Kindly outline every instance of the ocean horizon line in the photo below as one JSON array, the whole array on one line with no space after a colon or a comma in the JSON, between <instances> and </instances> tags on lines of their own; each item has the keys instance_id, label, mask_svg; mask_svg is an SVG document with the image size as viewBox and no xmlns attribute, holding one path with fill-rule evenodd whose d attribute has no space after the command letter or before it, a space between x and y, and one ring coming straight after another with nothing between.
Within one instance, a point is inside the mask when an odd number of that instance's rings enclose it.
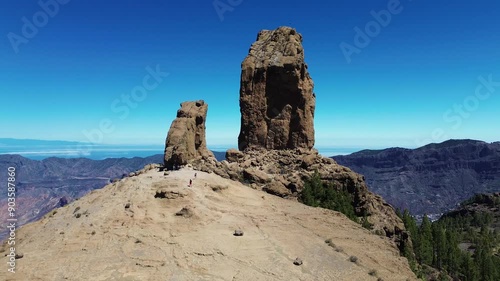
<instances>
[{"instance_id":1,"label":"ocean horizon line","mask_svg":"<svg viewBox=\"0 0 500 281\"><path fill-rule=\"evenodd\" d=\"M91 146L77 147L70 145L17 145L10 146L0 146L0 155L20 155L27 158L35 160L41 160L52 157L67 158L87 158L97 160L109 158L120 158L147 157L164 153L164 145L109 145ZM332 146L330 147L321 146L323 147L315 147L322 156L329 157L339 155L346 155L363 149L361 148L339 147ZM232 148L237 148L237 146L229 145L209 145L208 149L215 152L224 152Z\"/></svg>"}]
</instances>

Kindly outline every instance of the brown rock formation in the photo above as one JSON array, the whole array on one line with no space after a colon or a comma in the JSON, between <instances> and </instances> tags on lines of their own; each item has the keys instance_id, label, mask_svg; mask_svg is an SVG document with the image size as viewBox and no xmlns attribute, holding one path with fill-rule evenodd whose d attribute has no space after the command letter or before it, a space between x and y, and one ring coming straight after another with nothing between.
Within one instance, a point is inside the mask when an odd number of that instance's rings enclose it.
<instances>
[{"instance_id":1,"label":"brown rock formation","mask_svg":"<svg viewBox=\"0 0 500 281\"><path fill-rule=\"evenodd\" d=\"M225 157L228 162L236 162L240 159L244 157L244 154L241 152L235 149L230 149L226 151L226 153Z\"/></svg>"},{"instance_id":2,"label":"brown rock formation","mask_svg":"<svg viewBox=\"0 0 500 281\"><path fill-rule=\"evenodd\" d=\"M219 162L201 159L193 162L195 169L215 173L223 177L245 182L254 187L282 197L297 198L304 187L304 180L311 177L315 170L319 172L322 180L351 193L356 214L358 217L368 216L369 221L374 224L375 231L387 229L388 236L397 229L404 229L402 222L397 216L393 208L380 197L369 191L362 175L358 174L347 168L337 164L333 159L321 157L314 148L314 128L313 123L315 104L315 96L313 92L313 82L307 71L307 66L304 61L304 52L301 44L302 36L290 27L281 27L273 31L262 30L242 64L240 95L241 129L238 142L240 151L232 149L226 152L226 161Z\"/></svg>"},{"instance_id":3,"label":"brown rock formation","mask_svg":"<svg viewBox=\"0 0 500 281\"><path fill-rule=\"evenodd\" d=\"M245 154L230 164L226 161L216 162L202 160L193 162L194 168L208 172L213 172L225 178L246 182L256 188L278 196L292 199L298 197L304 188L304 180L310 178L317 170L323 181L330 183L340 190L347 190L352 196L356 215L361 218L366 215L370 223L374 224L374 230L385 231L387 236L392 236L399 229L403 230L404 226L401 220L396 214L394 208L384 201L382 197L369 191L363 176L346 167L340 165L330 158L322 157L314 148L306 153L300 149L293 150L247 150Z\"/></svg>"},{"instance_id":4,"label":"brown rock formation","mask_svg":"<svg viewBox=\"0 0 500 281\"><path fill-rule=\"evenodd\" d=\"M174 166L180 166L185 165L191 160L199 158L214 158L213 153L207 149L205 137L205 122L208 109L208 105L202 100L197 101L185 102L181 103L181 107L177 112L177 117L172 123L166 141L164 157L164 164L166 169L173 169Z\"/></svg>"},{"instance_id":5,"label":"brown rock formation","mask_svg":"<svg viewBox=\"0 0 500 281\"><path fill-rule=\"evenodd\" d=\"M202 159L193 162L193 167L202 171L215 173L223 177L247 183L253 188L286 198L297 199L304 188L304 181L312 176L316 170L323 181L340 190L347 190L351 195L356 214L359 218L366 217L378 233L385 233L389 238L405 229L401 220L396 214L394 208L385 202L383 198L369 191L362 175L358 174L347 168L337 164L333 159L322 157L314 148L314 130L313 123L315 103L315 96L313 92L313 83L307 71L307 67L304 61L304 53L301 43L303 38L293 28L281 27L273 31L261 31L242 65L240 93L241 129L238 142L240 151L232 149L226 152L227 161L218 162Z\"/></svg>"},{"instance_id":6,"label":"brown rock formation","mask_svg":"<svg viewBox=\"0 0 500 281\"><path fill-rule=\"evenodd\" d=\"M307 66L304 60L304 53L302 45L302 36L293 29L288 27L281 27L273 31L265 30L259 32L257 40L251 47L248 55L242 63L240 94L241 129L238 141L239 149L243 151L249 148L286 149L302 148L311 149L314 144L314 132L313 121L315 105L315 96L313 92L314 84L307 70Z\"/></svg>"}]
</instances>

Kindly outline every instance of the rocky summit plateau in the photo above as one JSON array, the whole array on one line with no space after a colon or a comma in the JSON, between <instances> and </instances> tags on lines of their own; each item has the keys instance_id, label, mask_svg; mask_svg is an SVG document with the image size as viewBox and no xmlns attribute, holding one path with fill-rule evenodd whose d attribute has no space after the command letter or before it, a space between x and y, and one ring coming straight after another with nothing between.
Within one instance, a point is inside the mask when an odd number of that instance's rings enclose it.
<instances>
[{"instance_id":1,"label":"rocky summit plateau","mask_svg":"<svg viewBox=\"0 0 500 281\"><path fill-rule=\"evenodd\" d=\"M226 160L219 161L206 149L205 126L209 105L203 100L183 102L170 128L166 139L163 165L149 165L145 168L50 213L41 220L27 225L18 231L17 239L18 255L16 261L17 276L0 270L0 278L11 280L277 280L416 280L407 259L401 256L401 249L409 240L403 224L392 206L368 190L363 176L320 155L314 147L314 119L315 99L312 80L305 65L301 34L288 26L271 31L261 31L242 64L240 95L241 129L238 139L239 150L231 149L226 152ZM308 206L297 202L306 182L314 174L333 188L348 192L356 215L369 221L374 227L370 230L335 211ZM0 250L1 256L9 254L9 246L5 243ZM10 257L2 257L1 261L4 265Z\"/></svg>"}]
</instances>

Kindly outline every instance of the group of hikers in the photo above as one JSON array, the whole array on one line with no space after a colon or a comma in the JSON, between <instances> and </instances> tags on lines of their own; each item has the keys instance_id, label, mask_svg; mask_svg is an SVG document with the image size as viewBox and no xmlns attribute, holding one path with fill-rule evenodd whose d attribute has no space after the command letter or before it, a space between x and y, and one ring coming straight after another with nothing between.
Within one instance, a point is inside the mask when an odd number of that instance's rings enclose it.
<instances>
[{"instance_id":1,"label":"group of hikers","mask_svg":"<svg viewBox=\"0 0 500 281\"><path fill-rule=\"evenodd\" d=\"M190 178L188 187L192 187L193 179L191 179ZM197 173L194 174L194 179L196 179L197 175Z\"/></svg>"}]
</instances>

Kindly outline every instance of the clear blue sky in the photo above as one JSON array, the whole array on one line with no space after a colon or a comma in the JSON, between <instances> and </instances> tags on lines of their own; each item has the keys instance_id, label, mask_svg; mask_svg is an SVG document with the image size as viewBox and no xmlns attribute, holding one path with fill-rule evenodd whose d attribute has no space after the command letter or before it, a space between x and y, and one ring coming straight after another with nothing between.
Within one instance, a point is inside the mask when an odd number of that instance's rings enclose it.
<instances>
[{"instance_id":1,"label":"clear blue sky","mask_svg":"<svg viewBox=\"0 0 500 281\"><path fill-rule=\"evenodd\" d=\"M62 4L48 5L49 16L36 1L2 1L0 16L0 59L2 66L0 89L2 100L0 137L88 141L83 131L94 132L104 119L102 139L93 134L93 139L107 143L162 144L181 101L203 99L209 104L207 139L209 145L236 144L239 131L239 87L240 65L259 30L276 28L283 25L295 27L303 36L306 59L314 84L317 98L315 122L317 146L362 147L414 146L452 138L470 138L491 141L500 141L500 16L500 2L493 0L464 1L428 0L403 0L398 4L390 0L295 1L227 0L214 1L221 10L224 4L235 6L224 12L215 8L213 0L156 1L59 0ZM369 44L355 45L356 28L374 27L372 11L388 10L389 5L393 13L379 30L373 29ZM120 97L139 89L148 73L147 66L169 74L158 85L155 80L147 80L150 89L140 102L126 103ZM340 48L341 42L357 48L348 61ZM487 88L477 79L481 76L488 80L490 74L493 81ZM33 23L36 31L28 27Z\"/></svg>"}]
</instances>

